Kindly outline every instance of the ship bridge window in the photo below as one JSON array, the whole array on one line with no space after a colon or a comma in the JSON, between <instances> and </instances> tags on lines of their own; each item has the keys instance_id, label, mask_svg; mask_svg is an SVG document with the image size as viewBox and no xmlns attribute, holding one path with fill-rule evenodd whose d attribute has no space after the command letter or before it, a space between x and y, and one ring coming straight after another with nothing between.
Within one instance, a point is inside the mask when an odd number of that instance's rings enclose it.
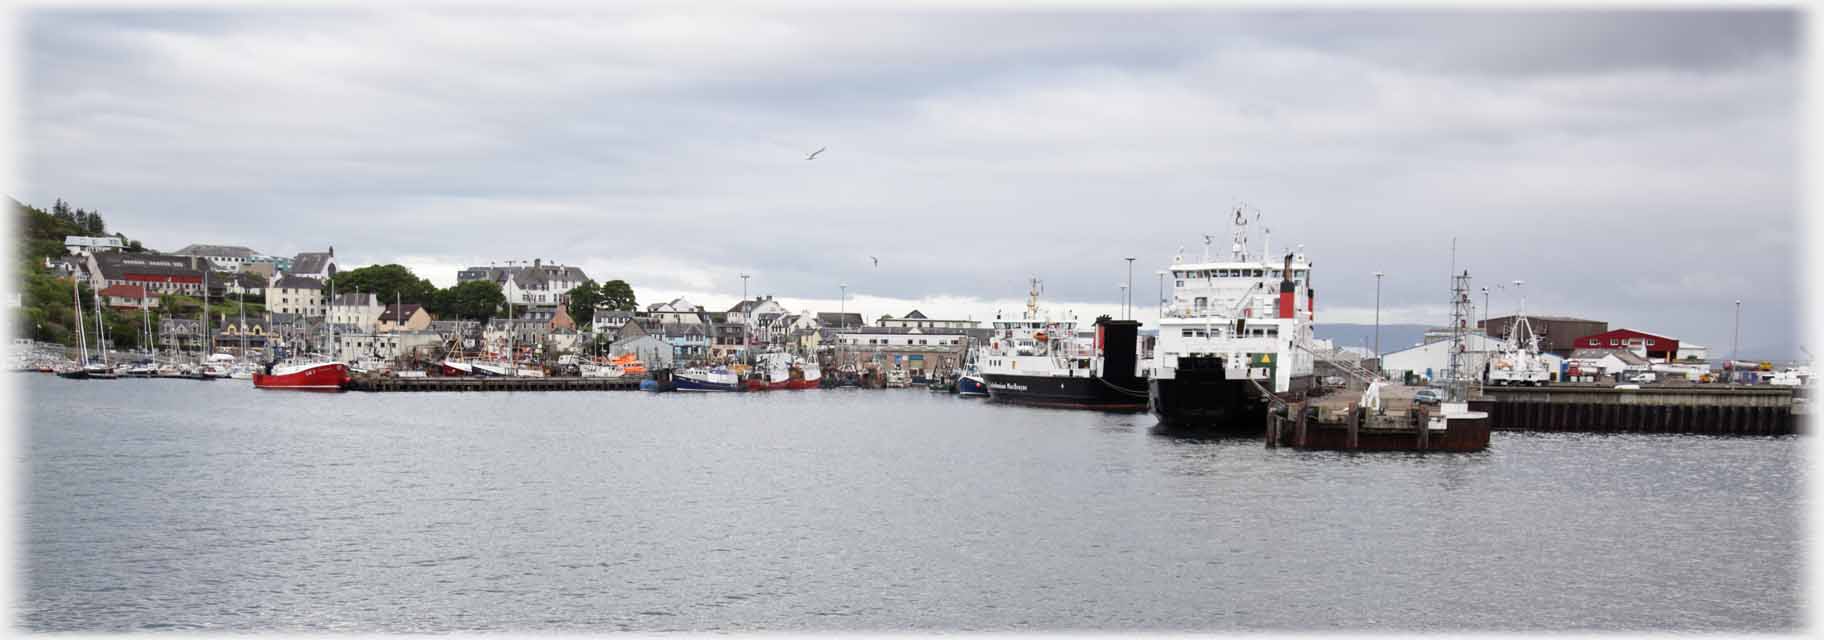
<instances>
[{"instance_id":1,"label":"ship bridge window","mask_svg":"<svg viewBox=\"0 0 1824 640\"><path fill-rule=\"evenodd\" d=\"M1260 277L1263 275L1263 271L1259 269L1252 270L1252 277Z\"/></svg>"},{"instance_id":2,"label":"ship bridge window","mask_svg":"<svg viewBox=\"0 0 1824 640\"><path fill-rule=\"evenodd\" d=\"M1203 310L1207 307L1208 301L1208 297L1196 297L1194 300L1194 308L1199 311Z\"/></svg>"}]
</instances>

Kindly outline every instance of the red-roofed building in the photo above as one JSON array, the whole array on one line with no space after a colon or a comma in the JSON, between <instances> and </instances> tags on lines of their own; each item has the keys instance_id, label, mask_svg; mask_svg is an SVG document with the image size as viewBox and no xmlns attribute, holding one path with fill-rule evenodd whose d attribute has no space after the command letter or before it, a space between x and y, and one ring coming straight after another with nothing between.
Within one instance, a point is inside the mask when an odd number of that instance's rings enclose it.
<instances>
[{"instance_id":1,"label":"red-roofed building","mask_svg":"<svg viewBox=\"0 0 1824 640\"><path fill-rule=\"evenodd\" d=\"M144 285L114 285L102 289L99 293L106 305L112 308L127 308L138 309L142 307L142 302L146 308L157 308L159 303L157 294L148 295Z\"/></svg>"},{"instance_id":2,"label":"red-roofed building","mask_svg":"<svg viewBox=\"0 0 1824 640\"><path fill-rule=\"evenodd\" d=\"M1679 350L1679 339L1626 329L1617 329L1611 331L1580 337L1574 340L1574 349L1622 349L1643 351L1648 359L1673 363Z\"/></svg>"}]
</instances>

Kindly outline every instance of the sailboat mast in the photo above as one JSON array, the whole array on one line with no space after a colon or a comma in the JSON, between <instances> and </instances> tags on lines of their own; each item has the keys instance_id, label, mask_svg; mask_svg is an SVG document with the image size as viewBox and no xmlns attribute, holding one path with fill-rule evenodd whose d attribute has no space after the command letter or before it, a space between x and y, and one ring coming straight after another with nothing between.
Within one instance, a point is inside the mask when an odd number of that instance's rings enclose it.
<instances>
[{"instance_id":1,"label":"sailboat mast","mask_svg":"<svg viewBox=\"0 0 1824 640\"><path fill-rule=\"evenodd\" d=\"M242 361L246 361L246 324L244 302L244 288L237 296L239 304L239 316L240 351L239 355Z\"/></svg>"},{"instance_id":2,"label":"sailboat mast","mask_svg":"<svg viewBox=\"0 0 1824 640\"><path fill-rule=\"evenodd\" d=\"M200 348L198 362L199 367L205 365L211 347L210 343L207 318L209 289L208 284L208 267L205 266L202 273L201 304L200 314L202 317L199 344Z\"/></svg>"},{"instance_id":3,"label":"sailboat mast","mask_svg":"<svg viewBox=\"0 0 1824 640\"><path fill-rule=\"evenodd\" d=\"M82 305L79 294L80 279L72 275L72 284L73 306L76 316L75 324L78 332L78 345L82 366L87 366L89 362L89 355L86 348L86 338L85 323L82 313Z\"/></svg>"},{"instance_id":4,"label":"sailboat mast","mask_svg":"<svg viewBox=\"0 0 1824 640\"><path fill-rule=\"evenodd\" d=\"M94 290L94 294L96 306L96 320L98 328L98 349L104 366L108 365L107 350L105 339L105 327L103 313L102 302L99 294L99 290Z\"/></svg>"}]
</instances>

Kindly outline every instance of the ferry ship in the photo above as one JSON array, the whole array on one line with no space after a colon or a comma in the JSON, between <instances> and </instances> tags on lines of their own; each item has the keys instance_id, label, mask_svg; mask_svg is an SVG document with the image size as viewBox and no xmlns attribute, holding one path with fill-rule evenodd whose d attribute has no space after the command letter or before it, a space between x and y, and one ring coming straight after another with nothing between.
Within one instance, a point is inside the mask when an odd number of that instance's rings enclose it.
<instances>
[{"instance_id":1,"label":"ferry ship","mask_svg":"<svg viewBox=\"0 0 1824 640\"><path fill-rule=\"evenodd\" d=\"M1210 260L1210 236L1205 236L1205 254L1201 262L1186 262L1181 252L1168 268L1173 284L1168 306L1160 322L1149 386L1151 409L1165 428L1253 431L1263 428L1269 401L1261 391L1274 394L1299 394L1311 388L1315 358L1305 346L1312 343L1315 292L1311 285L1311 264L1300 248L1271 261L1268 235L1259 254L1248 253L1247 219L1236 209L1231 254L1227 261Z\"/></svg>"},{"instance_id":2,"label":"ferry ship","mask_svg":"<svg viewBox=\"0 0 1824 640\"><path fill-rule=\"evenodd\" d=\"M1019 320L994 320L994 335L987 345L980 347L974 359L991 400L1032 405L1122 411L1145 411L1148 397L1144 380L1137 373L1138 321L1114 320L1106 316L1097 319L1094 342L1086 348L1075 340L1076 326L1074 320L1053 320L1041 311L1037 300L1042 287L1038 278L1033 279L1025 314Z\"/></svg>"}]
</instances>

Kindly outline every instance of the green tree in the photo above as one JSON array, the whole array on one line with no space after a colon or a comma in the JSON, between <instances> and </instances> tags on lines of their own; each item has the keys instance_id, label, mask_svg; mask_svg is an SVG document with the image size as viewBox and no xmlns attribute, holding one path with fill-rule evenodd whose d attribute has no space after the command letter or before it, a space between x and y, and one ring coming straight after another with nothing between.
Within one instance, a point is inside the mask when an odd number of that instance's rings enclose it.
<instances>
[{"instance_id":1,"label":"green tree","mask_svg":"<svg viewBox=\"0 0 1824 640\"><path fill-rule=\"evenodd\" d=\"M622 280L616 279L601 284L599 288L599 302L608 305L611 309L632 311L636 309L637 303L633 289L629 284Z\"/></svg>"},{"instance_id":2,"label":"green tree","mask_svg":"<svg viewBox=\"0 0 1824 640\"><path fill-rule=\"evenodd\" d=\"M412 303L429 306L439 289L428 281L415 275L409 268L396 264L368 266L336 273L331 279L338 293L351 293L357 291L376 294L381 304Z\"/></svg>"},{"instance_id":3,"label":"green tree","mask_svg":"<svg viewBox=\"0 0 1824 640\"><path fill-rule=\"evenodd\" d=\"M482 279L461 283L451 288L439 290L434 294L432 306L435 312L441 315L451 315L458 318L485 321L495 316L507 301L499 285Z\"/></svg>"},{"instance_id":4,"label":"green tree","mask_svg":"<svg viewBox=\"0 0 1824 640\"><path fill-rule=\"evenodd\" d=\"M588 325L592 320L595 306L601 299L601 289L592 279L586 279L583 283L567 292L566 296L568 311L573 320L580 326Z\"/></svg>"}]
</instances>

